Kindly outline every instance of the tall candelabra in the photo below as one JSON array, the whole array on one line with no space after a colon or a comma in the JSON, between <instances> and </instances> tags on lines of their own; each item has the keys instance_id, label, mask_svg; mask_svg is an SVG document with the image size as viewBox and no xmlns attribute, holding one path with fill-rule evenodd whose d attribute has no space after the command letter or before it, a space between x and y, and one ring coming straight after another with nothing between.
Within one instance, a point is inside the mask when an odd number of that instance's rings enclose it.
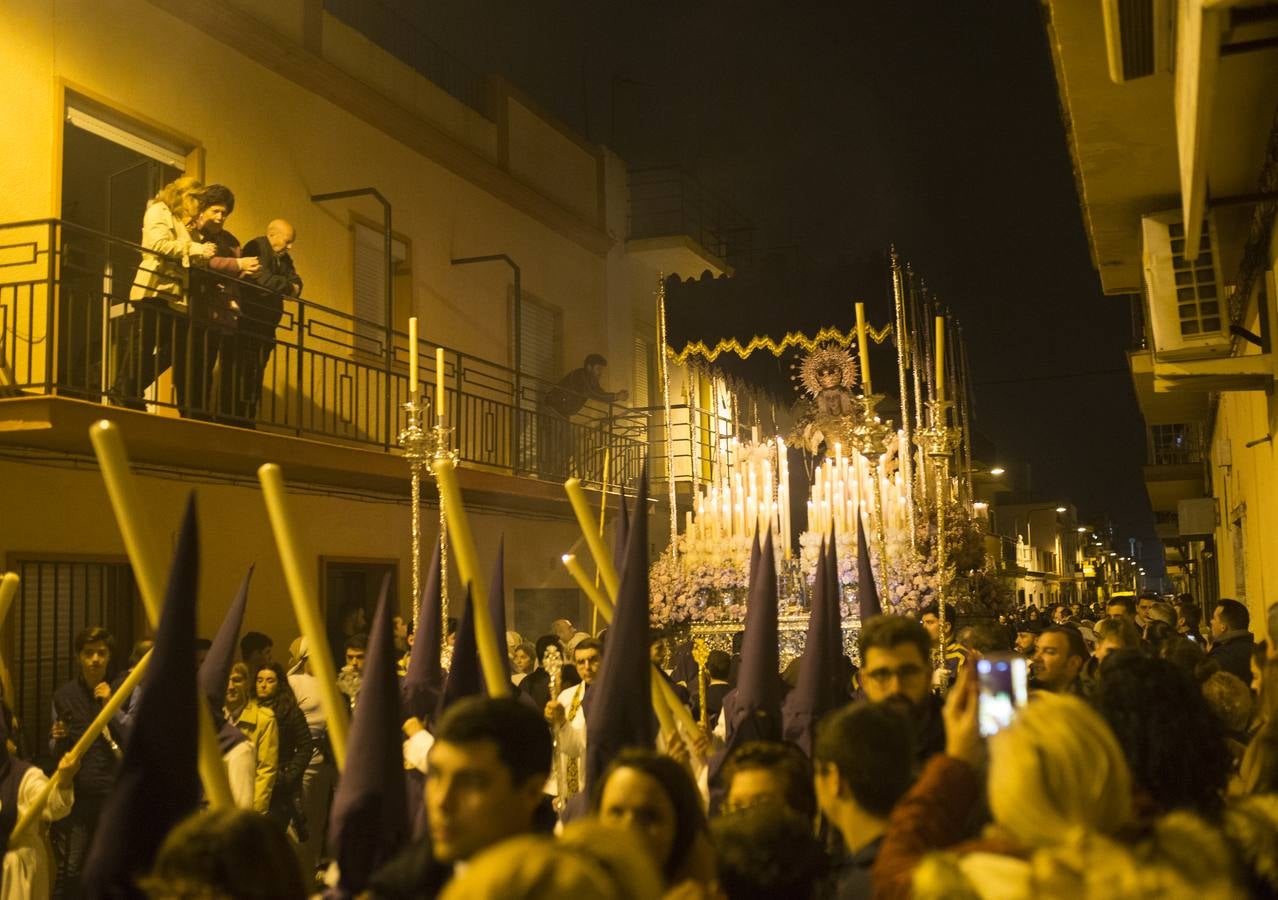
<instances>
[{"instance_id":1,"label":"tall candelabra","mask_svg":"<svg viewBox=\"0 0 1278 900\"><path fill-rule=\"evenodd\" d=\"M936 590L939 625L938 646L934 651L937 668L944 666L944 645L948 614L948 564L946 538L946 508L949 498L950 464L951 458L961 439L961 430L948 424L948 412L953 403L945 400L929 400L930 426L919 431L920 441L928 457L932 460L936 479L935 499L937 514L936 552L937 556L937 585Z\"/></svg>"},{"instance_id":2,"label":"tall candelabra","mask_svg":"<svg viewBox=\"0 0 1278 900\"><path fill-rule=\"evenodd\" d=\"M451 437L452 429L447 426L443 416L436 416L436 424L430 430L422 426L425 408L419 396L415 395L402 405L407 417L406 427L398 434L398 441L409 464L411 476L411 563L413 624L415 633L419 623L421 599L421 535L420 494L422 473L434 460L446 458L456 460L456 454L452 447ZM441 600L441 640L446 646L447 636L448 601L446 508L441 491L439 502L440 580Z\"/></svg>"},{"instance_id":3,"label":"tall candelabra","mask_svg":"<svg viewBox=\"0 0 1278 900\"><path fill-rule=\"evenodd\" d=\"M874 508L873 513L874 537L879 557L881 582L884 593L888 590L889 574L884 501L879 475L880 461L896 434L890 421L883 421L876 409L885 397L880 394L869 393L859 397L862 414L859 421L849 432L854 447L866 461L871 485Z\"/></svg>"}]
</instances>

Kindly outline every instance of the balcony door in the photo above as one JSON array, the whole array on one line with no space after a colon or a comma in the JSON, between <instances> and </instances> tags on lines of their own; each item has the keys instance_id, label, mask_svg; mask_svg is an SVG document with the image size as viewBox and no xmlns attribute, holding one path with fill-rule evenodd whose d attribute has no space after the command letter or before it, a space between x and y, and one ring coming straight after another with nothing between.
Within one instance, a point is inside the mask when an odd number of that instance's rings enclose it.
<instances>
[{"instance_id":1,"label":"balcony door","mask_svg":"<svg viewBox=\"0 0 1278 900\"><path fill-rule=\"evenodd\" d=\"M139 253L120 243L139 244L146 203L163 185L183 174L190 151L96 102L68 92L63 125L61 217L67 224L62 233L59 302L58 360L57 375L60 392L96 399L105 391L110 377L108 354L104 352L103 335L109 333L109 320L122 314L139 260Z\"/></svg>"}]
</instances>

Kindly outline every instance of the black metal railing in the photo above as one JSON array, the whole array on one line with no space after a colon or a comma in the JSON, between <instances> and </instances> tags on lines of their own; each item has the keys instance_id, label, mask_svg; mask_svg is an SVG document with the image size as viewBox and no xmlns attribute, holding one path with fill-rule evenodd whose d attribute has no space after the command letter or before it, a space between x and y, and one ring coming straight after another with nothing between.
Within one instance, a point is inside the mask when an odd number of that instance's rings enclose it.
<instances>
[{"instance_id":1,"label":"black metal railing","mask_svg":"<svg viewBox=\"0 0 1278 900\"><path fill-rule=\"evenodd\" d=\"M629 173L630 209L628 237L632 239L659 237L682 234L690 237L716 257L729 262L752 252L754 225L747 219L676 165L631 169Z\"/></svg>"},{"instance_id":2,"label":"black metal railing","mask_svg":"<svg viewBox=\"0 0 1278 900\"><path fill-rule=\"evenodd\" d=\"M407 421L401 405L408 399L408 335L394 331L391 363L385 350L385 326L301 298L267 293L252 283L194 267L179 272L182 288L145 297L136 285L139 261L156 255L138 246L57 219L0 225L0 358L18 392L61 395L144 410L175 409L185 417L391 450ZM521 475L559 479L573 473L592 485L605 481L604 456L609 459L608 485L630 485L638 478L652 424L646 411L590 402L567 419L544 404L549 384L524 373L517 397L511 368L446 347L444 373L435 372L435 344L421 340L422 380L428 425L434 422L434 386L443 376L448 420L461 461Z\"/></svg>"}]
</instances>

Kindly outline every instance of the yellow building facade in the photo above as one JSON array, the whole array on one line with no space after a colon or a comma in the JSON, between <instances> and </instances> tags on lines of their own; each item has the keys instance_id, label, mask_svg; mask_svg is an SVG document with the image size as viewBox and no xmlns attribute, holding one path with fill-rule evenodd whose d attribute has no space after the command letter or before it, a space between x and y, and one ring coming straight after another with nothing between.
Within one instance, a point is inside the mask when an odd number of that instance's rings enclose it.
<instances>
[{"instance_id":1,"label":"yellow building facade","mask_svg":"<svg viewBox=\"0 0 1278 900\"><path fill-rule=\"evenodd\" d=\"M1 0L6 39L0 70L7 97L0 158L0 557L25 580L6 627L5 658L18 675L18 704L32 718L48 692L71 673L70 634L103 621L119 630L117 655L147 630L87 437L89 424L104 415L118 423L135 465L156 540L171 541L187 491L198 494L202 540L200 629L211 636L249 563L257 563L245 628L270 634L280 658L297 631L254 471L263 460L281 464L317 595L331 620L346 602L366 603L388 570L405 616L410 607L408 467L396 449L407 392L407 320L419 318L425 394L433 416L435 346L446 348L444 382L465 495L482 558L490 561L505 536L508 625L533 639L561 614L582 623L590 612L557 561L581 537L559 484L570 470L615 498L618 481L632 482L647 452L664 459L667 439L680 448L674 471L691 480L719 428L696 424L709 376L677 370L671 374L673 438L661 426L654 295L660 275L728 274L725 260L676 225L634 233L627 163L575 133L505 81L470 72L454 61L407 61L384 49L385 24L341 20L320 0L257 4L228 0L190 6L164 0ZM301 298L286 301L254 429L178 417L171 380L159 379L142 411L107 404L120 320L136 260L143 204L159 185L180 173L229 186L237 200L226 227L246 242L283 217L297 229L292 256L305 283ZM571 424L571 448L548 467L544 391L592 352L610 359L603 387L631 393L627 404L590 404ZM438 539L434 489L426 479L423 544ZM383 203L390 206L392 241L387 271ZM318 199L367 187L377 193Z\"/></svg>"},{"instance_id":2,"label":"yellow building facade","mask_svg":"<svg viewBox=\"0 0 1278 900\"><path fill-rule=\"evenodd\" d=\"M1278 558L1273 539L1278 520L1278 462L1273 441L1278 415L1274 391L1275 265L1278 249L1273 233L1278 167L1278 29L1271 16L1255 15L1244 7L1171 0L1148 5L1146 20L1121 5L1053 2L1044 4L1064 119L1095 269L1104 293L1131 301L1135 324L1129 358L1135 392L1147 427L1148 457L1144 475L1174 590L1199 596L1208 615L1217 598L1230 597L1246 602L1257 639L1269 637L1265 613L1278 599Z\"/></svg>"}]
</instances>

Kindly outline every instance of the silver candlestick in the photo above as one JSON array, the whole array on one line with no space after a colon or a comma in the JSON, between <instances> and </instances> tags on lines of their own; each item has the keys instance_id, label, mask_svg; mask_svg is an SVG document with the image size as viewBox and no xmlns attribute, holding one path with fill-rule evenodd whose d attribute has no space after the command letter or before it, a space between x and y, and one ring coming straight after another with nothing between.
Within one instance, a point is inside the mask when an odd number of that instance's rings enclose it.
<instances>
[{"instance_id":1,"label":"silver candlestick","mask_svg":"<svg viewBox=\"0 0 1278 900\"><path fill-rule=\"evenodd\" d=\"M409 462L411 477L410 489L411 505L411 560L413 625L415 633L419 623L421 599L421 535L420 496L422 472L435 460L443 458L456 459L456 454L451 445L452 428L447 427L443 417L437 416L435 426L429 430L423 427L425 406L415 394L410 400L402 405L407 417L407 426L398 434L398 442L403 449L404 458ZM441 493L439 501L439 528L441 575L441 642L447 643L448 596L446 518L445 504Z\"/></svg>"},{"instance_id":2,"label":"silver candlestick","mask_svg":"<svg viewBox=\"0 0 1278 900\"><path fill-rule=\"evenodd\" d=\"M929 458L933 461L936 474L936 487L935 498L937 514L937 533L936 542L937 564L937 585L936 590L939 625L938 645L935 651L935 662L938 667L944 667L944 644L948 615L948 564L946 538L946 509L949 499L951 458L961 439L961 429L948 425L949 410L953 403L945 400L928 401L930 422L929 427L919 431L920 442Z\"/></svg>"},{"instance_id":3,"label":"silver candlestick","mask_svg":"<svg viewBox=\"0 0 1278 900\"><path fill-rule=\"evenodd\" d=\"M874 537L879 557L882 589L885 598L889 589L889 573L884 504L879 474L880 461L896 433L890 421L884 421L876 411L885 395L871 393L858 398L862 413L859 421L850 431L853 446L866 461L872 486Z\"/></svg>"}]
</instances>

